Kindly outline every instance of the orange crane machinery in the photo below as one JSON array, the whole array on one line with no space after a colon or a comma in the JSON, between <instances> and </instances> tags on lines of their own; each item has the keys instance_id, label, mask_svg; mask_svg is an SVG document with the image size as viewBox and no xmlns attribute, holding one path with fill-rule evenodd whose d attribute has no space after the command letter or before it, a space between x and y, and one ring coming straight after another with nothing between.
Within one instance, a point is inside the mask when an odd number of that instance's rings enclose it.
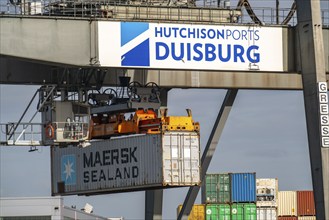
<instances>
[{"instance_id":1,"label":"orange crane machinery","mask_svg":"<svg viewBox=\"0 0 329 220\"><path fill-rule=\"evenodd\" d=\"M92 116L90 125L91 125L90 133L91 135L90 139L108 138L112 136L124 135L131 134L155 134L168 131L194 131L199 132L200 127L198 122L194 122L192 118L191 110L187 109L188 116L167 116L167 108L160 111L162 117L158 117L156 113L153 109L139 109L134 112L128 113L117 113L112 115L106 116ZM128 119L125 118L126 114L130 115Z\"/></svg>"},{"instance_id":2,"label":"orange crane machinery","mask_svg":"<svg viewBox=\"0 0 329 220\"><path fill-rule=\"evenodd\" d=\"M141 120L139 124L139 129L140 133L158 133L168 131L194 131L199 132L200 127L198 122L194 122L191 111L190 109L187 109L187 116L167 116L168 109L161 109L160 111L161 117L155 119Z\"/></svg>"},{"instance_id":3,"label":"orange crane machinery","mask_svg":"<svg viewBox=\"0 0 329 220\"><path fill-rule=\"evenodd\" d=\"M112 136L118 135L129 134L135 134L139 133L139 125L140 121L149 120L153 120L157 118L155 111L150 109L148 110L137 110L134 112L126 113L122 113L122 112L107 116L102 115L92 116L90 126L91 124L91 135L90 139L105 138ZM130 114L128 119L124 116Z\"/></svg>"}]
</instances>

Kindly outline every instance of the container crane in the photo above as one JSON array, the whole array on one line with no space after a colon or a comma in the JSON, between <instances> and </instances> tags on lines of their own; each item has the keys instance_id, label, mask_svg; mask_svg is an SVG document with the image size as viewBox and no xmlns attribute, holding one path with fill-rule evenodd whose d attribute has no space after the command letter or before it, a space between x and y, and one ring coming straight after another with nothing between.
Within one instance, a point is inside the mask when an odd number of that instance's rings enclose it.
<instances>
[{"instance_id":1,"label":"container crane","mask_svg":"<svg viewBox=\"0 0 329 220\"><path fill-rule=\"evenodd\" d=\"M173 131L194 132L199 133L199 123L193 121L191 110L187 109L187 116L167 116L167 109L161 109L159 118L157 112L160 108L161 103L159 98L160 88L154 83L150 83L143 86L140 83L134 82L129 83L130 77L120 77L120 87L116 89L110 88L106 88L104 91L86 88L73 88L62 86L42 86L37 92L39 96L37 111L41 113L42 122L39 124L26 123L21 123L22 116L18 123L8 123L5 130L6 140L3 144L10 145L30 145L35 146L39 145L62 146L66 146L70 144L82 146L87 142L97 139L108 139L114 136L119 136L133 134L158 134ZM36 141L37 136L42 140Z\"/></svg>"}]
</instances>

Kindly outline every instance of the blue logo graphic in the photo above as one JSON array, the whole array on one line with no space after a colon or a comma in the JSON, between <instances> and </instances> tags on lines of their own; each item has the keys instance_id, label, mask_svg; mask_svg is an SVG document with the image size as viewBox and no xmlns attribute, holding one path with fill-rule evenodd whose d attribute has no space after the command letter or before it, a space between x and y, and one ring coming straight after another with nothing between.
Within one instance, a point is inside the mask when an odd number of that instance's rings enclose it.
<instances>
[{"instance_id":1,"label":"blue logo graphic","mask_svg":"<svg viewBox=\"0 0 329 220\"><path fill-rule=\"evenodd\" d=\"M150 66L150 58L149 43L149 39L147 38L145 39L138 39L142 42L137 42L138 45L134 47L130 50L121 56L121 65L124 66ZM130 42L131 42L137 37L149 30L149 25L150 24L141 22L142 23L134 22L121 22L121 47L127 46L126 45Z\"/></svg>"},{"instance_id":2,"label":"blue logo graphic","mask_svg":"<svg viewBox=\"0 0 329 220\"><path fill-rule=\"evenodd\" d=\"M75 155L63 155L61 159L61 180L65 182L65 185L75 185L76 183L76 159Z\"/></svg>"}]
</instances>

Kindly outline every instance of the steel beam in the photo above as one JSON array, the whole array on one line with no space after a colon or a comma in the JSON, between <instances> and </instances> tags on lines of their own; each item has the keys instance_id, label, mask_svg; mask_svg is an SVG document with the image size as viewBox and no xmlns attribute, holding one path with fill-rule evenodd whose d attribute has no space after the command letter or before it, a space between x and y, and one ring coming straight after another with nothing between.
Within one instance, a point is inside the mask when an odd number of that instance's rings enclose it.
<instances>
[{"instance_id":1,"label":"steel beam","mask_svg":"<svg viewBox=\"0 0 329 220\"><path fill-rule=\"evenodd\" d=\"M238 91L238 89L229 89L226 94L225 98L223 102L220 110L217 117L210 135L206 146L201 159L201 180L203 181L208 168L217 146L221 135L233 104ZM177 219L180 220L182 219L187 220L193 205L200 189L200 186L193 186L190 187L181 210Z\"/></svg>"},{"instance_id":2,"label":"steel beam","mask_svg":"<svg viewBox=\"0 0 329 220\"><path fill-rule=\"evenodd\" d=\"M202 88L225 89L230 88L261 89L287 89L298 90L302 89L301 76L297 71L291 71L282 73L272 72L253 72L247 71L243 72L229 71L190 71L148 70L146 75L142 70L137 71L132 69L127 71L127 76L131 76L131 81L138 81L144 85L152 81L162 88ZM0 55L0 84L16 84L21 85L25 84L34 85L42 85L62 83L61 79L68 79L67 82L70 82L68 77L81 77L87 74L90 76L84 82L98 89L100 85L105 86L111 86L115 87L119 85L118 76L125 76L125 69L111 68L101 68L101 73L107 73L103 76L97 74L97 68L70 67L71 74L65 75L65 66L56 66L46 63L41 63ZM295 56L289 54L285 60L292 60ZM95 74L88 74L89 71ZM295 38L291 40L295 43Z\"/></svg>"},{"instance_id":3,"label":"steel beam","mask_svg":"<svg viewBox=\"0 0 329 220\"><path fill-rule=\"evenodd\" d=\"M159 190L147 190L145 193L145 219L148 220L161 220L162 218L162 212L163 194L163 190L161 189L157 189Z\"/></svg>"},{"instance_id":4,"label":"steel beam","mask_svg":"<svg viewBox=\"0 0 329 220\"><path fill-rule=\"evenodd\" d=\"M325 72L325 61L324 48L321 19L320 4L320 0L297 0L298 38L299 40L300 54L299 54L301 66L304 100L306 115L309 149L313 187L317 219L329 219L329 145L323 142L328 136L323 129L329 128L328 124L321 120L320 117L328 117L328 99L327 97L324 104L320 97L319 84L326 85L327 83ZM324 96L328 97L325 86Z\"/></svg>"}]
</instances>

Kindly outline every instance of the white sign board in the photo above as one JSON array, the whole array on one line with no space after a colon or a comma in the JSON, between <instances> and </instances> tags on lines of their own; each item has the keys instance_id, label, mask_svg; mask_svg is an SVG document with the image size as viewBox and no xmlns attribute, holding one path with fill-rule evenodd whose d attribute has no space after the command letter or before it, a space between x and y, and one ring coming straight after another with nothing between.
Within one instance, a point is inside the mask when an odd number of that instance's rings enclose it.
<instances>
[{"instance_id":1,"label":"white sign board","mask_svg":"<svg viewBox=\"0 0 329 220\"><path fill-rule=\"evenodd\" d=\"M136 68L165 69L203 70L252 71L258 70L263 71L283 71L282 28L278 27L211 25L179 24L135 22L121 22L99 21L98 26L99 61L101 66Z\"/></svg>"},{"instance_id":2,"label":"white sign board","mask_svg":"<svg viewBox=\"0 0 329 220\"><path fill-rule=\"evenodd\" d=\"M328 103L327 84L326 82L319 82L318 85L318 93L319 103L320 123L321 135L322 147L329 147L329 118L328 114L329 112Z\"/></svg>"}]
</instances>

